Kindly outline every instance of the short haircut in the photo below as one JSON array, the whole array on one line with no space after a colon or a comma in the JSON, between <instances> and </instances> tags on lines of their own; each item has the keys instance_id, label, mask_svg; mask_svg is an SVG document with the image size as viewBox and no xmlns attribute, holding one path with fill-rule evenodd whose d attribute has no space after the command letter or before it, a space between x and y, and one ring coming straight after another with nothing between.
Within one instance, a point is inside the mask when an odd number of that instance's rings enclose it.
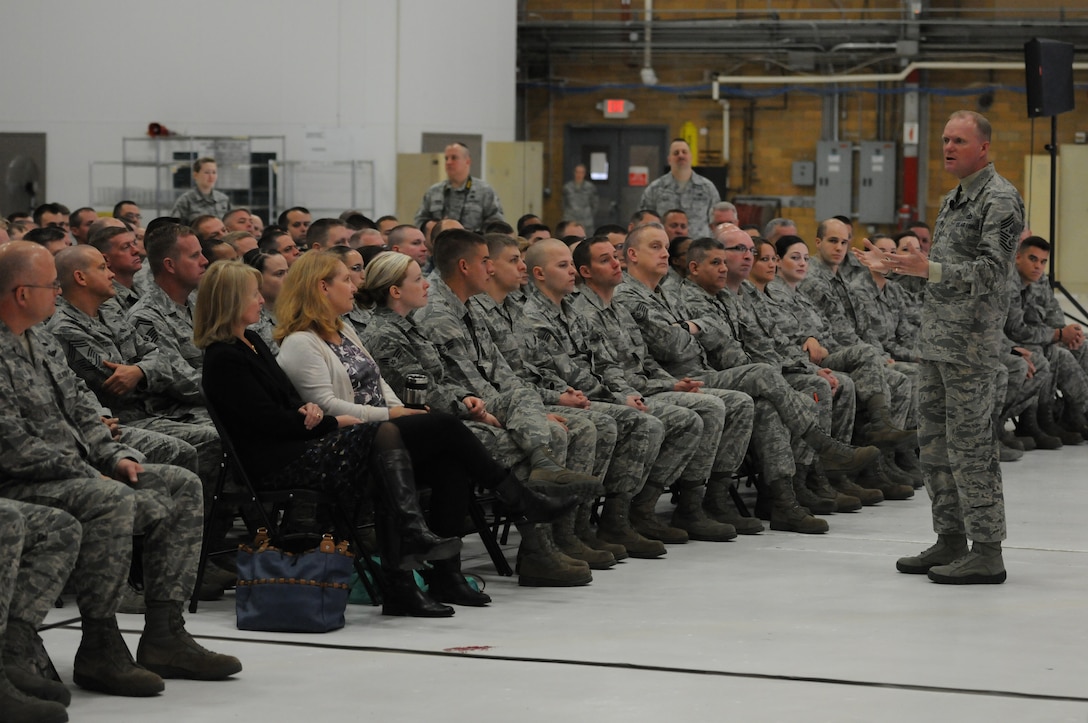
<instances>
[{"instance_id":1,"label":"short haircut","mask_svg":"<svg viewBox=\"0 0 1088 723\"><path fill-rule=\"evenodd\" d=\"M533 269L542 265L550 248L566 248L561 242L555 239L542 239L541 241L527 249L525 253L525 262L530 278L533 279Z\"/></svg>"},{"instance_id":2,"label":"short haircut","mask_svg":"<svg viewBox=\"0 0 1088 723\"><path fill-rule=\"evenodd\" d=\"M511 225L504 221L496 220L492 220L485 224L482 230L483 234L498 233L514 236L515 230Z\"/></svg>"},{"instance_id":3,"label":"short haircut","mask_svg":"<svg viewBox=\"0 0 1088 723\"><path fill-rule=\"evenodd\" d=\"M315 220L309 227L306 236L306 242L311 248L315 245L326 246L331 228L348 228L348 224L338 219L332 218L323 218Z\"/></svg>"},{"instance_id":4,"label":"short haircut","mask_svg":"<svg viewBox=\"0 0 1088 723\"><path fill-rule=\"evenodd\" d=\"M688 264L693 262L698 263L702 263L710 251L715 250L725 250L725 244L715 238L705 237L694 240L689 246L686 253L686 260Z\"/></svg>"},{"instance_id":5,"label":"short haircut","mask_svg":"<svg viewBox=\"0 0 1088 723\"><path fill-rule=\"evenodd\" d=\"M78 245L61 250L54 258L59 281L63 290L66 292L72 287L74 279L73 275L76 270L86 271L94 258L92 247L85 245Z\"/></svg>"},{"instance_id":6,"label":"short haircut","mask_svg":"<svg viewBox=\"0 0 1088 723\"><path fill-rule=\"evenodd\" d=\"M826 219L820 222L817 227L816 234L817 239L822 240L828 234L828 226L830 222L836 221L844 224L848 229L851 228L851 224L847 222L843 222L840 217L831 217L833 218Z\"/></svg>"},{"instance_id":7,"label":"short haircut","mask_svg":"<svg viewBox=\"0 0 1088 723\"><path fill-rule=\"evenodd\" d=\"M176 225L183 225L183 220L177 217L157 217L150 222L145 229L145 238L156 229L162 226L173 224Z\"/></svg>"},{"instance_id":8,"label":"short haircut","mask_svg":"<svg viewBox=\"0 0 1088 723\"><path fill-rule=\"evenodd\" d=\"M296 206L287 209L280 213L277 220L278 225L285 229L288 227L288 215L292 212L300 212L311 216L309 209L301 206Z\"/></svg>"},{"instance_id":9,"label":"short haircut","mask_svg":"<svg viewBox=\"0 0 1088 723\"><path fill-rule=\"evenodd\" d=\"M779 217L770 220L765 226L763 230L762 236L766 238L773 236L777 228L792 226L796 228L796 223L790 219Z\"/></svg>"},{"instance_id":10,"label":"short haircut","mask_svg":"<svg viewBox=\"0 0 1088 723\"><path fill-rule=\"evenodd\" d=\"M719 201L711 206L711 214L716 211L724 211L737 213L738 211L737 207L732 203L727 201Z\"/></svg>"},{"instance_id":11,"label":"short haircut","mask_svg":"<svg viewBox=\"0 0 1088 723\"><path fill-rule=\"evenodd\" d=\"M627 234L621 250L626 258L629 248L634 248L640 245L643 237L649 230L654 229L664 231L664 227L661 223L655 222L648 222L635 228Z\"/></svg>"},{"instance_id":12,"label":"short haircut","mask_svg":"<svg viewBox=\"0 0 1088 723\"><path fill-rule=\"evenodd\" d=\"M593 232L592 236L607 236L613 234L620 234L625 236L629 233L626 228L618 224L606 224L597 227Z\"/></svg>"},{"instance_id":13,"label":"short haircut","mask_svg":"<svg viewBox=\"0 0 1088 723\"><path fill-rule=\"evenodd\" d=\"M67 238L67 233L59 228L55 227L39 227L29 231L24 235L23 240L33 242L45 246L46 244L64 240Z\"/></svg>"},{"instance_id":14,"label":"short haircut","mask_svg":"<svg viewBox=\"0 0 1088 723\"><path fill-rule=\"evenodd\" d=\"M105 255L111 250L113 239L120 235L133 233L129 228L112 226L100 229L90 236L87 243L98 250Z\"/></svg>"},{"instance_id":15,"label":"short haircut","mask_svg":"<svg viewBox=\"0 0 1088 723\"><path fill-rule=\"evenodd\" d=\"M633 213L629 222L637 226L646 222L645 219L651 216L659 221L662 220L660 214L653 210L647 209L640 209ZM625 229L623 233L627 233Z\"/></svg>"},{"instance_id":16,"label":"short haircut","mask_svg":"<svg viewBox=\"0 0 1088 723\"><path fill-rule=\"evenodd\" d=\"M463 229L447 229L438 234L434 241L432 258L435 266L443 280L451 278L456 270L458 261L467 258L470 253L480 245L487 245L486 240L477 233Z\"/></svg>"},{"instance_id":17,"label":"short haircut","mask_svg":"<svg viewBox=\"0 0 1088 723\"><path fill-rule=\"evenodd\" d=\"M908 223L907 230L919 228L923 228L929 231L931 230L929 225L925 222L920 220L915 220Z\"/></svg>"},{"instance_id":18,"label":"short haircut","mask_svg":"<svg viewBox=\"0 0 1088 723\"><path fill-rule=\"evenodd\" d=\"M520 235L521 235L527 238L540 231L546 231L550 236L551 230L547 225L540 223L542 224L530 224L525 226L520 229Z\"/></svg>"},{"instance_id":19,"label":"short haircut","mask_svg":"<svg viewBox=\"0 0 1088 723\"><path fill-rule=\"evenodd\" d=\"M176 258L177 246L178 241L181 237L195 234L190 227L174 223L167 223L146 231L144 242L150 269L153 276L159 275L163 269L163 263L166 258Z\"/></svg>"},{"instance_id":20,"label":"short haircut","mask_svg":"<svg viewBox=\"0 0 1088 723\"><path fill-rule=\"evenodd\" d=\"M58 203L46 203L40 205L34 209L32 217L35 224L40 226L42 216L46 213L63 215L68 216L70 213L67 207Z\"/></svg>"},{"instance_id":21,"label":"short haircut","mask_svg":"<svg viewBox=\"0 0 1088 723\"><path fill-rule=\"evenodd\" d=\"M1051 251L1051 244L1043 238L1038 236L1029 236L1021 242L1018 249L1018 253L1022 253L1028 248L1035 248L1048 253Z\"/></svg>"},{"instance_id":22,"label":"short haircut","mask_svg":"<svg viewBox=\"0 0 1088 723\"><path fill-rule=\"evenodd\" d=\"M221 238L223 242L231 246L237 250L237 242L244 238L253 238L256 242L256 237L248 231L233 231L226 234Z\"/></svg>"},{"instance_id":23,"label":"short haircut","mask_svg":"<svg viewBox=\"0 0 1088 723\"><path fill-rule=\"evenodd\" d=\"M536 219L539 223L540 218L537 214L529 213L519 217L516 223L516 227L519 235L524 235L522 229L530 219Z\"/></svg>"},{"instance_id":24,"label":"short haircut","mask_svg":"<svg viewBox=\"0 0 1088 723\"><path fill-rule=\"evenodd\" d=\"M375 220L375 224L379 225L386 221L398 221L397 217L393 215L388 214L380 217Z\"/></svg>"},{"instance_id":25,"label":"short haircut","mask_svg":"<svg viewBox=\"0 0 1088 723\"><path fill-rule=\"evenodd\" d=\"M112 216L115 218L120 218L124 206L128 205L139 206L133 201L125 199L120 201L113 207Z\"/></svg>"},{"instance_id":26,"label":"short haircut","mask_svg":"<svg viewBox=\"0 0 1088 723\"><path fill-rule=\"evenodd\" d=\"M355 231L366 229L378 229L377 223L362 213L355 212L350 214L342 220L348 227Z\"/></svg>"},{"instance_id":27,"label":"short haircut","mask_svg":"<svg viewBox=\"0 0 1088 723\"><path fill-rule=\"evenodd\" d=\"M410 224L402 224L395 227L388 232L387 243L390 249L394 246L400 246L404 242L409 230L420 230Z\"/></svg>"},{"instance_id":28,"label":"short haircut","mask_svg":"<svg viewBox=\"0 0 1088 723\"><path fill-rule=\"evenodd\" d=\"M992 128L991 124L986 117L974 111L966 110L960 110L951 114L948 120L959 119L968 119L973 121L978 131L979 135L984 142L990 142L992 137Z\"/></svg>"},{"instance_id":29,"label":"short haircut","mask_svg":"<svg viewBox=\"0 0 1088 723\"><path fill-rule=\"evenodd\" d=\"M683 214L686 218L688 214L685 210L678 208L674 208L666 211L663 215L663 219L664 219L673 214Z\"/></svg>"},{"instance_id":30,"label":"short haircut","mask_svg":"<svg viewBox=\"0 0 1088 723\"><path fill-rule=\"evenodd\" d=\"M570 226L584 226L581 222L574 220L561 220L556 226L555 231L555 235L558 239L568 235L566 232Z\"/></svg>"},{"instance_id":31,"label":"short haircut","mask_svg":"<svg viewBox=\"0 0 1088 723\"><path fill-rule=\"evenodd\" d=\"M499 233L483 234L489 250L489 254L492 258L496 258L500 254L508 247L518 248L518 243L516 239L508 235Z\"/></svg>"},{"instance_id":32,"label":"short haircut","mask_svg":"<svg viewBox=\"0 0 1088 723\"><path fill-rule=\"evenodd\" d=\"M785 258L788 251L791 247L797 244L803 244L808 252L808 247L805 241L800 236L794 235L785 235L778 238L774 243L777 255L781 258Z\"/></svg>"},{"instance_id":33,"label":"short haircut","mask_svg":"<svg viewBox=\"0 0 1088 723\"><path fill-rule=\"evenodd\" d=\"M237 214L242 213L246 215L247 217L251 215L248 209L243 207L235 207L230 210L223 216L221 220L225 223L227 223L228 219Z\"/></svg>"},{"instance_id":34,"label":"short haircut","mask_svg":"<svg viewBox=\"0 0 1088 723\"><path fill-rule=\"evenodd\" d=\"M612 246L606 235L596 235L587 238L581 243L574 248L572 253L573 261L576 271L576 277L581 281L581 267L591 265L592 257L592 246L599 243L604 243L608 244L611 250Z\"/></svg>"},{"instance_id":35,"label":"short haircut","mask_svg":"<svg viewBox=\"0 0 1088 723\"><path fill-rule=\"evenodd\" d=\"M265 227L258 241L258 248L267 253L279 253L276 241L283 236L290 236L286 229L281 226L273 224Z\"/></svg>"},{"instance_id":36,"label":"short haircut","mask_svg":"<svg viewBox=\"0 0 1088 723\"><path fill-rule=\"evenodd\" d=\"M219 220L218 217L206 214L202 214L194 217L188 223L189 227L193 229L203 245L205 238L198 230L200 226L210 220Z\"/></svg>"},{"instance_id":37,"label":"short haircut","mask_svg":"<svg viewBox=\"0 0 1088 723\"><path fill-rule=\"evenodd\" d=\"M0 247L0 290L6 293L11 290L25 280L32 267L35 255L43 251L39 251L42 247L31 242L17 240Z\"/></svg>"},{"instance_id":38,"label":"short haircut","mask_svg":"<svg viewBox=\"0 0 1088 723\"><path fill-rule=\"evenodd\" d=\"M216 164L216 160L211 157L200 157L195 160L192 165L192 169L194 173L199 173L202 167L207 164Z\"/></svg>"},{"instance_id":39,"label":"short haircut","mask_svg":"<svg viewBox=\"0 0 1088 723\"><path fill-rule=\"evenodd\" d=\"M912 230L908 230L897 233L891 238L896 242L897 246L901 240L905 238L910 237L917 238L916 234Z\"/></svg>"}]
</instances>

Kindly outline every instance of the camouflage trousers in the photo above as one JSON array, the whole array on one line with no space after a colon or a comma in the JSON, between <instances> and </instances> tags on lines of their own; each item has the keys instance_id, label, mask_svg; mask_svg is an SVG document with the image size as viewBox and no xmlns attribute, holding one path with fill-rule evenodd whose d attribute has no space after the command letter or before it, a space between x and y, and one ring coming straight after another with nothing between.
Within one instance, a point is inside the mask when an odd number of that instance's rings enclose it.
<instances>
[{"instance_id":1,"label":"camouflage trousers","mask_svg":"<svg viewBox=\"0 0 1088 723\"><path fill-rule=\"evenodd\" d=\"M811 396L816 403L817 423L820 431L848 444L852 436L856 409L856 400L854 384L849 375L840 372L834 375L839 384L837 392L832 393L830 382L814 374L806 373L787 373L783 376L793 388L807 396ZM800 438L795 436L793 442L793 447L796 461L807 465L812 463L816 457L815 451Z\"/></svg>"},{"instance_id":2,"label":"camouflage trousers","mask_svg":"<svg viewBox=\"0 0 1088 723\"><path fill-rule=\"evenodd\" d=\"M720 440L715 448L710 477L715 478L731 477L740 467L746 454L753 435L755 408L752 397L740 391L703 386L701 394L715 397L723 403L723 425Z\"/></svg>"},{"instance_id":3,"label":"camouflage trousers","mask_svg":"<svg viewBox=\"0 0 1088 723\"><path fill-rule=\"evenodd\" d=\"M493 414L508 432L515 445L525 454L542 447L550 450L557 459L564 460L567 453L565 447L566 434L559 425L547 419L545 407L539 395L528 387L519 387L502 392L485 400L488 411ZM561 437L564 443L555 446Z\"/></svg>"},{"instance_id":4,"label":"camouflage trousers","mask_svg":"<svg viewBox=\"0 0 1088 723\"><path fill-rule=\"evenodd\" d=\"M997 394L997 400L1000 404L998 411L999 424L1010 418L1019 416L1037 404L1039 395L1045 391L1049 393L1051 389L1051 373L1049 364L1042 354L1032 354L1032 362L1035 366L1035 372L1029 379L1028 374L1028 361L1017 355L1009 354L1003 359L1007 378L1004 398Z\"/></svg>"},{"instance_id":5,"label":"camouflage trousers","mask_svg":"<svg viewBox=\"0 0 1088 723\"><path fill-rule=\"evenodd\" d=\"M80 543L81 529L75 518L59 509L0 498L0 640L6 631L9 618L27 623L36 629L58 597L76 561Z\"/></svg>"},{"instance_id":6,"label":"camouflage trousers","mask_svg":"<svg viewBox=\"0 0 1088 723\"><path fill-rule=\"evenodd\" d=\"M204 482L206 490L210 493L217 477L222 459L222 448L218 434L205 409L195 407L177 418L163 417L159 416L127 421L128 426L156 432L179 439L195 448L198 456L197 473Z\"/></svg>"},{"instance_id":7,"label":"camouflage trousers","mask_svg":"<svg viewBox=\"0 0 1088 723\"><path fill-rule=\"evenodd\" d=\"M769 479L791 479L795 472L794 440L802 436L817 424L816 402L813 398L793 389L776 369L765 364L752 364L707 373L697 377L711 387L744 392L754 400L755 407L751 443Z\"/></svg>"},{"instance_id":8,"label":"camouflage trousers","mask_svg":"<svg viewBox=\"0 0 1088 723\"><path fill-rule=\"evenodd\" d=\"M710 394L673 391L656 393L644 399L651 412L666 424L666 440L662 447L661 457L665 457L666 447L675 441L675 448L686 453L688 460L671 481L664 475L658 476L656 470L650 474L656 482L666 481L666 485L678 480L688 486L705 483L711 475L719 446L731 442L723 438L725 423L724 401Z\"/></svg>"},{"instance_id":9,"label":"camouflage trousers","mask_svg":"<svg viewBox=\"0 0 1088 723\"><path fill-rule=\"evenodd\" d=\"M1088 413L1088 375L1077 359L1077 352L1073 352L1061 344L1050 344L1045 347L1045 355L1052 370L1051 388L1050 393L1052 398L1059 390L1067 400L1072 400L1076 407L1084 413ZM1037 347L1031 348L1034 352Z\"/></svg>"},{"instance_id":10,"label":"camouflage trousers","mask_svg":"<svg viewBox=\"0 0 1088 723\"><path fill-rule=\"evenodd\" d=\"M992 414L997 376L994 369L969 367L942 362L924 361L920 364L919 379L920 424L919 431L920 459L924 480L931 499L934 531L940 534L966 534L969 539L984 542L996 542L1005 539L1006 531L1002 482L997 446L997 436Z\"/></svg>"},{"instance_id":11,"label":"camouflage trousers","mask_svg":"<svg viewBox=\"0 0 1088 723\"><path fill-rule=\"evenodd\" d=\"M196 448L181 439L162 433L123 424L120 429L122 442L145 455L147 463L176 465L195 473L199 470L199 457Z\"/></svg>"},{"instance_id":12,"label":"camouflage trousers","mask_svg":"<svg viewBox=\"0 0 1088 723\"><path fill-rule=\"evenodd\" d=\"M884 356L873 347L866 344L858 344L835 351L827 356L822 363L823 367L848 373L854 382L858 400L864 405L873 396L883 394L888 403L890 415L896 426L902 429L911 428L911 421L916 415L912 385L910 379L886 364Z\"/></svg>"},{"instance_id":13,"label":"camouflage trousers","mask_svg":"<svg viewBox=\"0 0 1088 723\"><path fill-rule=\"evenodd\" d=\"M146 464L134 488L106 478L82 478L41 482L7 482L0 490L3 496L64 510L78 520L82 527L82 543L72 576L81 615L96 619L112 617L116 613L121 587L128 578L134 534L144 534L143 559L146 599L152 601L185 601L190 595L194 586L203 529L202 486L198 477L188 470L168 465Z\"/></svg>"},{"instance_id":14,"label":"camouflage trousers","mask_svg":"<svg viewBox=\"0 0 1088 723\"><path fill-rule=\"evenodd\" d=\"M637 494L651 476L658 483L657 474L677 476L690 459L691 451L676 450L676 442L666 438L666 424L655 416L624 405L593 401L590 406L590 411L607 415L615 422L617 429L617 439L608 470L603 482L607 494Z\"/></svg>"}]
</instances>

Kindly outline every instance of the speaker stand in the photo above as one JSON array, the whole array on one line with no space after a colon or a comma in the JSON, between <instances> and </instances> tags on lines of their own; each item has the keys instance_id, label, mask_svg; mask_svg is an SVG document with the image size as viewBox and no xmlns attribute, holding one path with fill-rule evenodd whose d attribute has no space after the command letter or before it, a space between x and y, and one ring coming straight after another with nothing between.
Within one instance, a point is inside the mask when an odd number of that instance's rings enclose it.
<instances>
[{"instance_id":1,"label":"speaker stand","mask_svg":"<svg viewBox=\"0 0 1088 723\"><path fill-rule=\"evenodd\" d=\"M1056 230L1056 189L1057 177L1056 168L1058 147L1057 146L1057 115L1051 115L1051 136L1050 143L1045 146L1050 158L1050 175L1049 216L1051 252L1049 258L1049 268L1048 277L1052 289L1061 293L1081 314L1083 318L1088 319L1088 313L1077 300L1061 283L1055 276L1055 261L1057 245ZM1067 315L1082 325L1088 326L1087 321Z\"/></svg>"}]
</instances>

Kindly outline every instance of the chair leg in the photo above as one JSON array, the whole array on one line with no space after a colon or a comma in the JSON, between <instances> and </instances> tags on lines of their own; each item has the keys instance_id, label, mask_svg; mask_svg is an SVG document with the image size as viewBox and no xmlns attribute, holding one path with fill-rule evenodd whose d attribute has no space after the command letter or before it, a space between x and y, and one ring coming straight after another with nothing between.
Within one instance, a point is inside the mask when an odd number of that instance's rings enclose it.
<instances>
[{"instance_id":1,"label":"chair leg","mask_svg":"<svg viewBox=\"0 0 1088 723\"><path fill-rule=\"evenodd\" d=\"M489 554L498 573L503 576L512 576L513 572L505 557L494 532L487 523L484 513L477 499L471 499L469 506L469 511L475 527Z\"/></svg>"}]
</instances>

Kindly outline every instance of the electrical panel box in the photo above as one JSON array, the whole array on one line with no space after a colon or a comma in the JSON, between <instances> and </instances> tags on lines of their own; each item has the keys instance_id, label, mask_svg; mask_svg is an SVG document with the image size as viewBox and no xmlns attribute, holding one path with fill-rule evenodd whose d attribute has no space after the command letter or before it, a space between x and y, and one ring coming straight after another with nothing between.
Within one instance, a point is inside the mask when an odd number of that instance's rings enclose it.
<instances>
[{"instance_id":1,"label":"electrical panel box","mask_svg":"<svg viewBox=\"0 0 1088 723\"><path fill-rule=\"evenodd\" d=\"M858 201L858 219L860 223L879 224L891 224L896 222L896 211L897 147L894 142L884 141L863 141L860 146Z\"/></svg>"},{"instance_id":2,"label":"electrical panel box","mask_svg":"<svg viewBox=\"0 0 1088 723\"><path fill-rule=\"evenodd\" d=\"M791 170L792 184L798 186L815 186L815 164L811 161L796 161L792 163Z\"/></svg>"},{"instance_id":3,"label":"electrical panel box","mask_svg":"<svg viewBox=\"0 0 1088 723\"><path fill-rule=\"evenodd\" d=\"M817 146L815 207L816 220L822 220L838 215L851 215L853 196L853 163L852 148L850 142L834 141L819 141Z\"/></svg>"}]
</instances>

